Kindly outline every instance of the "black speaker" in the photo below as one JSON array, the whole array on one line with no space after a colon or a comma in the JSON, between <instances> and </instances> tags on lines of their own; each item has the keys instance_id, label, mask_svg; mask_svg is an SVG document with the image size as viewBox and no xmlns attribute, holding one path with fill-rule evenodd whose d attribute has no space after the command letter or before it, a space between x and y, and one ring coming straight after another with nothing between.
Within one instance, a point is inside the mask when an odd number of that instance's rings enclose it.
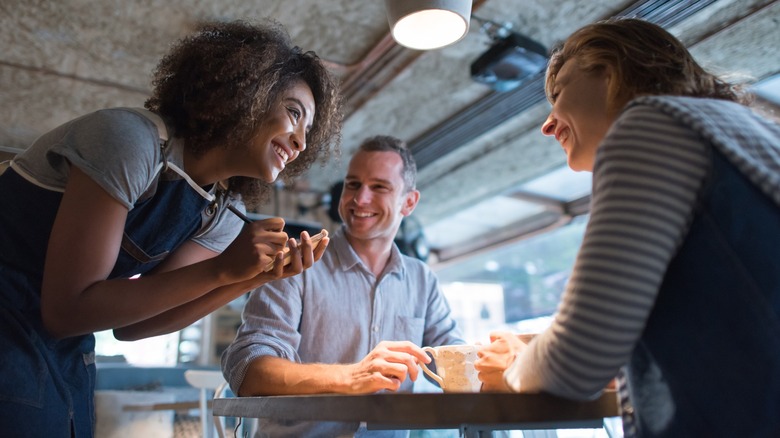
<instances>
[{"instance_id":1,"label":"black speaker","mask_svg":"<svg viewBox=\"0 0 780 438\"><path fill-rule=\"evenodd\" d=\"M515 88L527 79L545 69L548 61L546 49L539 43L517 33L512 33L507 36L497 40L490 48L471 64L471 75L474 81L486 84L497 91L507 91Z\"/></svg>"}]
</instances>

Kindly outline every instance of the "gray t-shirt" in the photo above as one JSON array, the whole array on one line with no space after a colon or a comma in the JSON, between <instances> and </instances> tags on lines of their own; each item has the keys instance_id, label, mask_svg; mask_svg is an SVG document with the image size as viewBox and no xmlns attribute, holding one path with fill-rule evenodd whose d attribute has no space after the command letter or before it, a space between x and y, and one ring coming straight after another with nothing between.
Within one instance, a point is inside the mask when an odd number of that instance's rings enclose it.
<instances>
[{"instance_id":1,"label":"gray t-shirt","mask_svg":"<svg viewBox=\"0 0 780 438\"><path fill-rule=\"evenodd\" d=\"M14 170L30 182L48 190L63 192L69 178L70 164L77 167L130 210L155 180L163 159L160 144L160 134L154 121L129 108L115 108L96 111L72 120L42 135L25 151L17 156L11 165ZM242 226L241 220L221 209L215 223L204 233L193 238L196 243L215 252L222 252L239 232ZM171 138L166 151L166 161L183 169L183 153L181 140ZM232 201L243 209L241 200Z\"/></svg>"}]
</instances>

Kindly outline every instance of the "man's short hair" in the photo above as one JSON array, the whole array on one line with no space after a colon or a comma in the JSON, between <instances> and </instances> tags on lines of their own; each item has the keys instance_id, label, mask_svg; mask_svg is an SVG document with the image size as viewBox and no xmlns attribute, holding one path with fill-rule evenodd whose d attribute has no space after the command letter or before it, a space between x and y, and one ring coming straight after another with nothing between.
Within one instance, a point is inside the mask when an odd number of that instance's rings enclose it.
<instances>
[{"instance_id":1,"label":"man's short hair","mask_svg":"<svg viewBox=\"0 0 780 438\"><path fill-rule=\"evenodd\" d=\"M357 151L376 152L381 152L385 151L398 153L402 160L403 165L402 172L402 176L407 191L416 189L416 180L417 170L415 161L413 155L404 141L395 137L383 135L366 138L359 147Z\"/></svg>"}]
</instances>

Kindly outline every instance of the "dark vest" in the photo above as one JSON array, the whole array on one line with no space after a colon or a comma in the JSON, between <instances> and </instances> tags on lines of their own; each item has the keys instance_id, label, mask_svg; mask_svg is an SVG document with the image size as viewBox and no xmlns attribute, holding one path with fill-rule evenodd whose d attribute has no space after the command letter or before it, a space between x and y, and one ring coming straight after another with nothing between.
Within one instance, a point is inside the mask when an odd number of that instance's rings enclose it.
<instances>
[{"instance_id":1,"label":"dark vest","mask_svg":"<svg viewBox=\"0 0 780 438\"><path fill-rule=\"evenodd\" d=\"M711 174L703 189L690 230L681 248L669 266L654 307L642 336L633 353L629 367L629 385L639 437L780 437L780 267L780 208L765 194L759 190L714 147Z\"/></svg>"}]
</instances>

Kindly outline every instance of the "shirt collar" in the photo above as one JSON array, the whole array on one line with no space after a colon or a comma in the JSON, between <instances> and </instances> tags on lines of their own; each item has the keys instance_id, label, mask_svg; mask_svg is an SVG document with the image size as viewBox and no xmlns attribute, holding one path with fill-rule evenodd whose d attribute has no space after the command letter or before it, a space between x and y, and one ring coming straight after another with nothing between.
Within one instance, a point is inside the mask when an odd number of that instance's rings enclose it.
<instances>
[{"instance_id":1,"label":"shirt collar","mask_svg":"<svg viewBox=\"0 0 780 438\"><path fill-rule=\"evenodd\" d=\"M364 270L368 271L368 269L347 240L345 226L342 224L335 232L332 237L329 247L335 251L342 269L345 271L352 269L357 265L361 266ZM404 269L404 263L403 256L395 243L392 244L391 251L390 260L382 275L388 275L392 274L403 275Z\"/></svg>"}]
</instances>

